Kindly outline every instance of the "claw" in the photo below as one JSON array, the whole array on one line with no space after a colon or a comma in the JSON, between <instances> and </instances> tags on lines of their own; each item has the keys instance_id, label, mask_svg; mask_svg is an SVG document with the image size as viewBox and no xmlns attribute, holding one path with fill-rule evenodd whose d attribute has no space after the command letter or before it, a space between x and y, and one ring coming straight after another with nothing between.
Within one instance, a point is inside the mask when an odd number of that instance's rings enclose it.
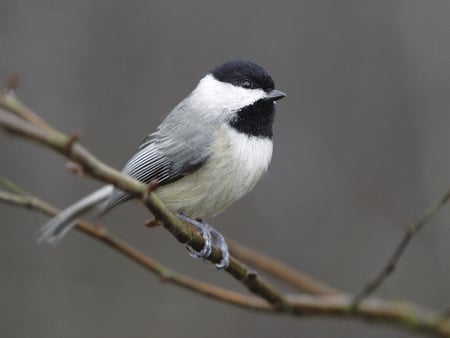
<instances>
[{"instance_id":1,"label":"claw","mask_svg":"<svg viewBox=\"0 0 450 338\"><path fill-rule=\"evenodd\" d=\"M225 269L229 266L230 258L228 247L224 238L219 232L212 227L206 223L199 220L195 220L181 213L179 216L181 219L191 224L197 228L201 233L203 237L204 241L204 246L201 251L197 251L188 245L187 248L189 255L194 258L207 258L211 255L212 249L213 244L220 250L222 257L221 261L215 265L216 269Z\"/></svg>"},{"instance_id":2,"label":"claw","mask_svg":"<svg viewBox=\"0 0 450 338\"><path fill-rule=\"evenodd\" d=\"M201 222L193 219L181 213L179 216L181 219L196 227L200 231L202 236L204 240L204 246L201 251L197 251L190 246L189 245L186 247L190 256L194 258L206 258L210 256L212 251L212 239L210 231L208 225Z\"/></svg>"},{"instance_id":3,"label":"claw","mask_svg":"<svg viewBox=\"0 0 450 338\"><path fill-rule=\"evenodd\" d=\"M211 234L207 228L201 230L201 233L204 240L204 245L202 249L203 250L197 251L190 246L188 244L186 247L189 254L192 258L206 258L210 256L212 251L212 243Z\"/></svg>"},{"instance_id":4,"label":"claw","mask_svg":"<svg viewBox=\"0 0 450 338\"><path fill-rule=\"evenodd\" d=\"M211 227L210 228L210 232L213 238L213 244L217 246L221 253L222 258L220 262L214 265L219 270L228 268L230 261L230 256L228 246L222 234L215 229Z\"/></svg>"}]
</instances>

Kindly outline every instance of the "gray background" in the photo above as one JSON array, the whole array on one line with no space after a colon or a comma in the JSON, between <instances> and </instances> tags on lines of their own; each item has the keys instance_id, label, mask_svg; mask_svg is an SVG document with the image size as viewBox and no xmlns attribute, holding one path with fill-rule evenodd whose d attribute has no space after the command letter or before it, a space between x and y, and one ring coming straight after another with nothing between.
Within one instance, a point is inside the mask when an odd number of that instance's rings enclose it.
<instances>
[{"instance_id":1,"label":"gray background","mask_svg":"<svg viewBox=\"0 0 450 338\"><path fill-rule=\"evenodd\" d=\"M449 187L450 101L450 2L446 0L375 1L341 0L219 2L199 1L32 1L0 1L0 78L13 71L21 74L20 97L62 131L80 131L82 143L110 165L120 168L144 136L153 130L173 105L189 93L206 71L221 62L236 58L249 58L265 66L288 97L279 103L276 117L274 158L268 174L250 195L211 222L224 233L346 291L355 293L383 265L408 223L417 219L427 205ZM411 337L410 333L359 322L324 319L305 319L257 314L225 305L163 283L123 257L75 231L56 247L35 244L34 234L46 217L0 204L0 335L4 337L245 337ZM411 300L440 310L450 306L450 208L445 208L413 242L396 273L377 294L382 297ZM0 174L20 183L24 188L62 207L94 189L99 183L70 175L65 168L65 160L53 152L0 133ZM224 273L217 273L188 257L184 249L163 229L148 230L141 225L150 216L138 203L128 203L105 217L109 229L149 255L176 269L201 279L238 290L243 288Z\"/></svg>"}]
</instances>

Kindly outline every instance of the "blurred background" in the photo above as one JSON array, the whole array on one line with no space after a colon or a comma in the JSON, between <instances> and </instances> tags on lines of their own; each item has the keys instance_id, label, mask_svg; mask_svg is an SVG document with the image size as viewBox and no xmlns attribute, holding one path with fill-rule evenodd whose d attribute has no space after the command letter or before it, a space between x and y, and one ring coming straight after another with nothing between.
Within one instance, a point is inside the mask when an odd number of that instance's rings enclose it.
<instances>
[{"instance_id":1,"label":"blurred background","mask_svg":"<svg viewBox=\"0 0 450 338\"><path fill-rule=\"evenodd\" d=\"M287 98L279 102L276 119L274 156L269 172L252 193L210 222L227 237L236 239L347 292L355 293L381 268L404 233L406 225L416 220L426 207L450 186L450 2L445 0L373 1L350 0L258 1L139 1L1 0L0 5L0 79L12 72L20 74L19 96L52 124L66 132L79 131L82 143L107 163L120 169L143 137L153 129L179 100L185 97L208 70L224 61L239 58L253 59L267 68ZM46 220L45 216L0 204L0 332L3 337L280 337L411 337L411 333L363 322L261 315L223 304L164 283L120 255L75 231L58 246L36 245L35 232ZM393 275L377 293L379 297L411 301L439 310L450 306L450 208L444 208L414 241ZM0 133L0 175L19 183L23 188L63 208L100 185L96 182L69 174L62 157L34 144ZM137 203L129 203L111 212L103 222L110 230L150 256L176 270L219 285L242 291L243 287L227 275L189 258L184 249L164 229L147 229L142 224L151 216Z\"/></svg>"}]
</instances>

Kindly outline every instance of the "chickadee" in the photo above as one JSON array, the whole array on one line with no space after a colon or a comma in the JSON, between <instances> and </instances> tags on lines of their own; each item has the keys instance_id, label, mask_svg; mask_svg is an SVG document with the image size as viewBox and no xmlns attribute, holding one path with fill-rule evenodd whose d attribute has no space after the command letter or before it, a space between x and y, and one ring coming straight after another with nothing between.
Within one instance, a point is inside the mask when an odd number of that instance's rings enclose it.
<instances>
[{"instance_id":1,"label":"chickadee","mask_svg":"<svg viewBox=\"0 0 450 338\"><path fill-rule=\"evenodd\" d=\"M229 263L228 247L221 234L200 219L217 215L252 189L267 169L272 157L272 127L274 118L276 101L286 96L283 92L274 89L274 83L271 77L263 67L251 61L239 60L225 63L215 68L202 78L195 89L169 113L156 130L145 138L121 172L147 184L155 180L159 183L155 192L168 209L184 220L197 227L205 239L205 246L199 253L188 247L191 254L196 257L208 257L211 253L212 242L221 250L222 260L216 268L226 268ZM98 206L102 215L118 205L135 197L112 186L107 185L78 201L47 222L40 231L38 241L56 242L73 227L75 218Z\"/></svg>"}]
</instances>

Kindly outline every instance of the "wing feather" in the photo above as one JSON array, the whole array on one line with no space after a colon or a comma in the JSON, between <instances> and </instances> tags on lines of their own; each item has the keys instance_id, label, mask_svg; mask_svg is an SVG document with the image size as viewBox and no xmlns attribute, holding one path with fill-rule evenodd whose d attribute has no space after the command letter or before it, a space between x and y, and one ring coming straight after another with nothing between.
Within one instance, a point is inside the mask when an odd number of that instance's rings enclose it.
<instances>
[{"instance_id":1,"label":"wing feather","mask_svg":"<svg viewBox=\"0 0 450 338\"><path fill-rule=\"evenodd\" d=\"M175 181L201 167L209 157L211 144L212 144L214 128L204 128L206 121L199 120L199 116L187 110L181 103L168 115L155 132L147 136L141 143L136 152L126 164L121 172L147 184L156 179L159 186ZM129 194L117 189L115 189L110 198L102 209L101 214L103 214L115 206L128 200L134 197Z\"/></svg>"}]
</instances>

